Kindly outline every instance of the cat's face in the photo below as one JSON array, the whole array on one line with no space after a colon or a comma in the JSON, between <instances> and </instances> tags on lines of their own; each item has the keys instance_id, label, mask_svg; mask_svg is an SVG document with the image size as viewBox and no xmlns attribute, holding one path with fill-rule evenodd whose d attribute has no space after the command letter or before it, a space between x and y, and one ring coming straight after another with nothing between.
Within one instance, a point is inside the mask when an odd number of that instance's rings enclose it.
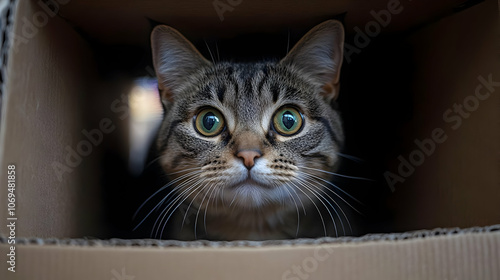
<instances>
[{"instance_id":1,"label":"cat's face","mask_svg":"<svg viewBox=\"0 0 500 280\"><path fill-rule=\"evenodd\" d=\"M340 117L331 105L336 97L338 88L338 78L342 57L343 29L337 21L328 21L310 30L282 61L248 64L222 63L213 64L204 59L186 39L172 28L161 26L153 30L152 41L155 66L159 80L159 86L166 111L157 142L161 155L161 165L177 190L179 197L199 206L235 211L253 209L273 209L311 203L324 187L324 180L329 180L339 163L338 153L343 141L343 135Z\"/></svg>"}]
</instances>

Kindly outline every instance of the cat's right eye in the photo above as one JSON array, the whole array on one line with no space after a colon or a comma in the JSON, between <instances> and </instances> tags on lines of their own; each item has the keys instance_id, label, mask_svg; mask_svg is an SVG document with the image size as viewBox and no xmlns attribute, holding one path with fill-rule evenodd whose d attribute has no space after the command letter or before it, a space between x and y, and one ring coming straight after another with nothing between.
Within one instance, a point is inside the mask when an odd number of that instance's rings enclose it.
<instances>
[{"instance_id":1,"label":"cat's right eye","mask_svg":"<svg viewBox=\"0 0 500 280\"><path fill-rule=\"evenodd\" d=\"M221 113L217 109L211 108L206 108L199 112L194 118L194 126L196 131L200 134L207 137L211 137L219 135L223 131L225 127L225 122L223 117Z\"/></svg>"}]
</instances>

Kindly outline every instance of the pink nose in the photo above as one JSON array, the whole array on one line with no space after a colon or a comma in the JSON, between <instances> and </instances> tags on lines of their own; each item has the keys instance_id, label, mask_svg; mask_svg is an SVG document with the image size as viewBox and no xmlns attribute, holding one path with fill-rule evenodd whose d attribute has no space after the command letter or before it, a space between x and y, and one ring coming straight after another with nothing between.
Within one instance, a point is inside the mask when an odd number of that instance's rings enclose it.
<instances>
[{"instance_id":1,"label":"pink nose","mask_svg":"<svg viewBox=\"0 0 500 280\"><path fill-rule=\"evenodd\" d=\"M245 166L249 169L251 169L254 165L255 158L262 156L261 152L260 151L252 150L242 150L237 153L236 156L242 159Z\"/></svg>"}]
</instances>

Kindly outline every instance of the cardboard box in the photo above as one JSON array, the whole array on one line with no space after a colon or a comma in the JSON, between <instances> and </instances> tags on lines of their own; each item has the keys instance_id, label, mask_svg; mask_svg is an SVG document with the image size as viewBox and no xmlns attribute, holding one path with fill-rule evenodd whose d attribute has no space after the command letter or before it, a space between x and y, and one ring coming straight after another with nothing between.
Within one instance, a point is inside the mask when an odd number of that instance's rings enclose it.
<instances>
[{"instance_id":1,"label":"cardboard box","mask_svg":"<svg viewBox=\"0 0 500 280\"><path fill-rule=\"evenodd\" d=\"M389 1L313 1L307 2L265 1L87 1L79 0L25 1L0 1L2 41L1 112L0 143L1 218L5 224L0 231L0 279L375 279L500 279L500 114L498 5L496 1ZM195 41L208 36L227 38L250 33L274 33L287 28L303 31L322 21L344 13L349 55L345 57L346 85L340 93L348 92L345 102L350 98L359 100L354 124L370 123L369 119L387 120L379 125L383 133L376 133L378 127L362 132L374 138L364 146L371 153L379 144L386 157L373 153L382 162L380 179L386 186L383 204L388 206L392 215L388 225L361 237L322 238L279 241L191 242L108 238L121 236L108 227L108 212L113 211L102 197L105 189L121 190L102 181L113 162L104 161L109 153L127 156L128 123L121 119L121 95L138 75L116 75L107 67L114 55L108 50L147 49L150 26L147 18L173 26ZM104 141L95 145L78 157L74 155L85 136L82 130L100 129L106 136ZM125 57L124 72L146 74L149 59L133 61L138 57ZM386 72L385 60L402 67ZM355 83L364 85L358 92ZM366 141L366 136L352 142ZM385 104L380 110L372 107Z\"/></svg>"}]
</instances>

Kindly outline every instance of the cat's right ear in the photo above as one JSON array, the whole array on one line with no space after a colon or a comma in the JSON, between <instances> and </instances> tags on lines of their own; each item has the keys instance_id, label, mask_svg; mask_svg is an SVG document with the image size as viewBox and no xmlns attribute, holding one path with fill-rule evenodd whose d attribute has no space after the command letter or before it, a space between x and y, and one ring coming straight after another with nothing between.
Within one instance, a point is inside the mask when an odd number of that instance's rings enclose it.
<instances>
[{"instance_id":1,"label":"cat's right ear","mask_svg":"<svg viewBox=\"0 0 500 280\"><path fill-rule=\"evenodd\" d=\"M170 27L163 25L159 25L154 28L151 35L151 41L153 60L155 70L158 80L158 85L162 99L172 103L183 84L190 75L202 67L211 65L211 62L204 58L192 44L176 30Z\"/></svg>"}]
</instances>

